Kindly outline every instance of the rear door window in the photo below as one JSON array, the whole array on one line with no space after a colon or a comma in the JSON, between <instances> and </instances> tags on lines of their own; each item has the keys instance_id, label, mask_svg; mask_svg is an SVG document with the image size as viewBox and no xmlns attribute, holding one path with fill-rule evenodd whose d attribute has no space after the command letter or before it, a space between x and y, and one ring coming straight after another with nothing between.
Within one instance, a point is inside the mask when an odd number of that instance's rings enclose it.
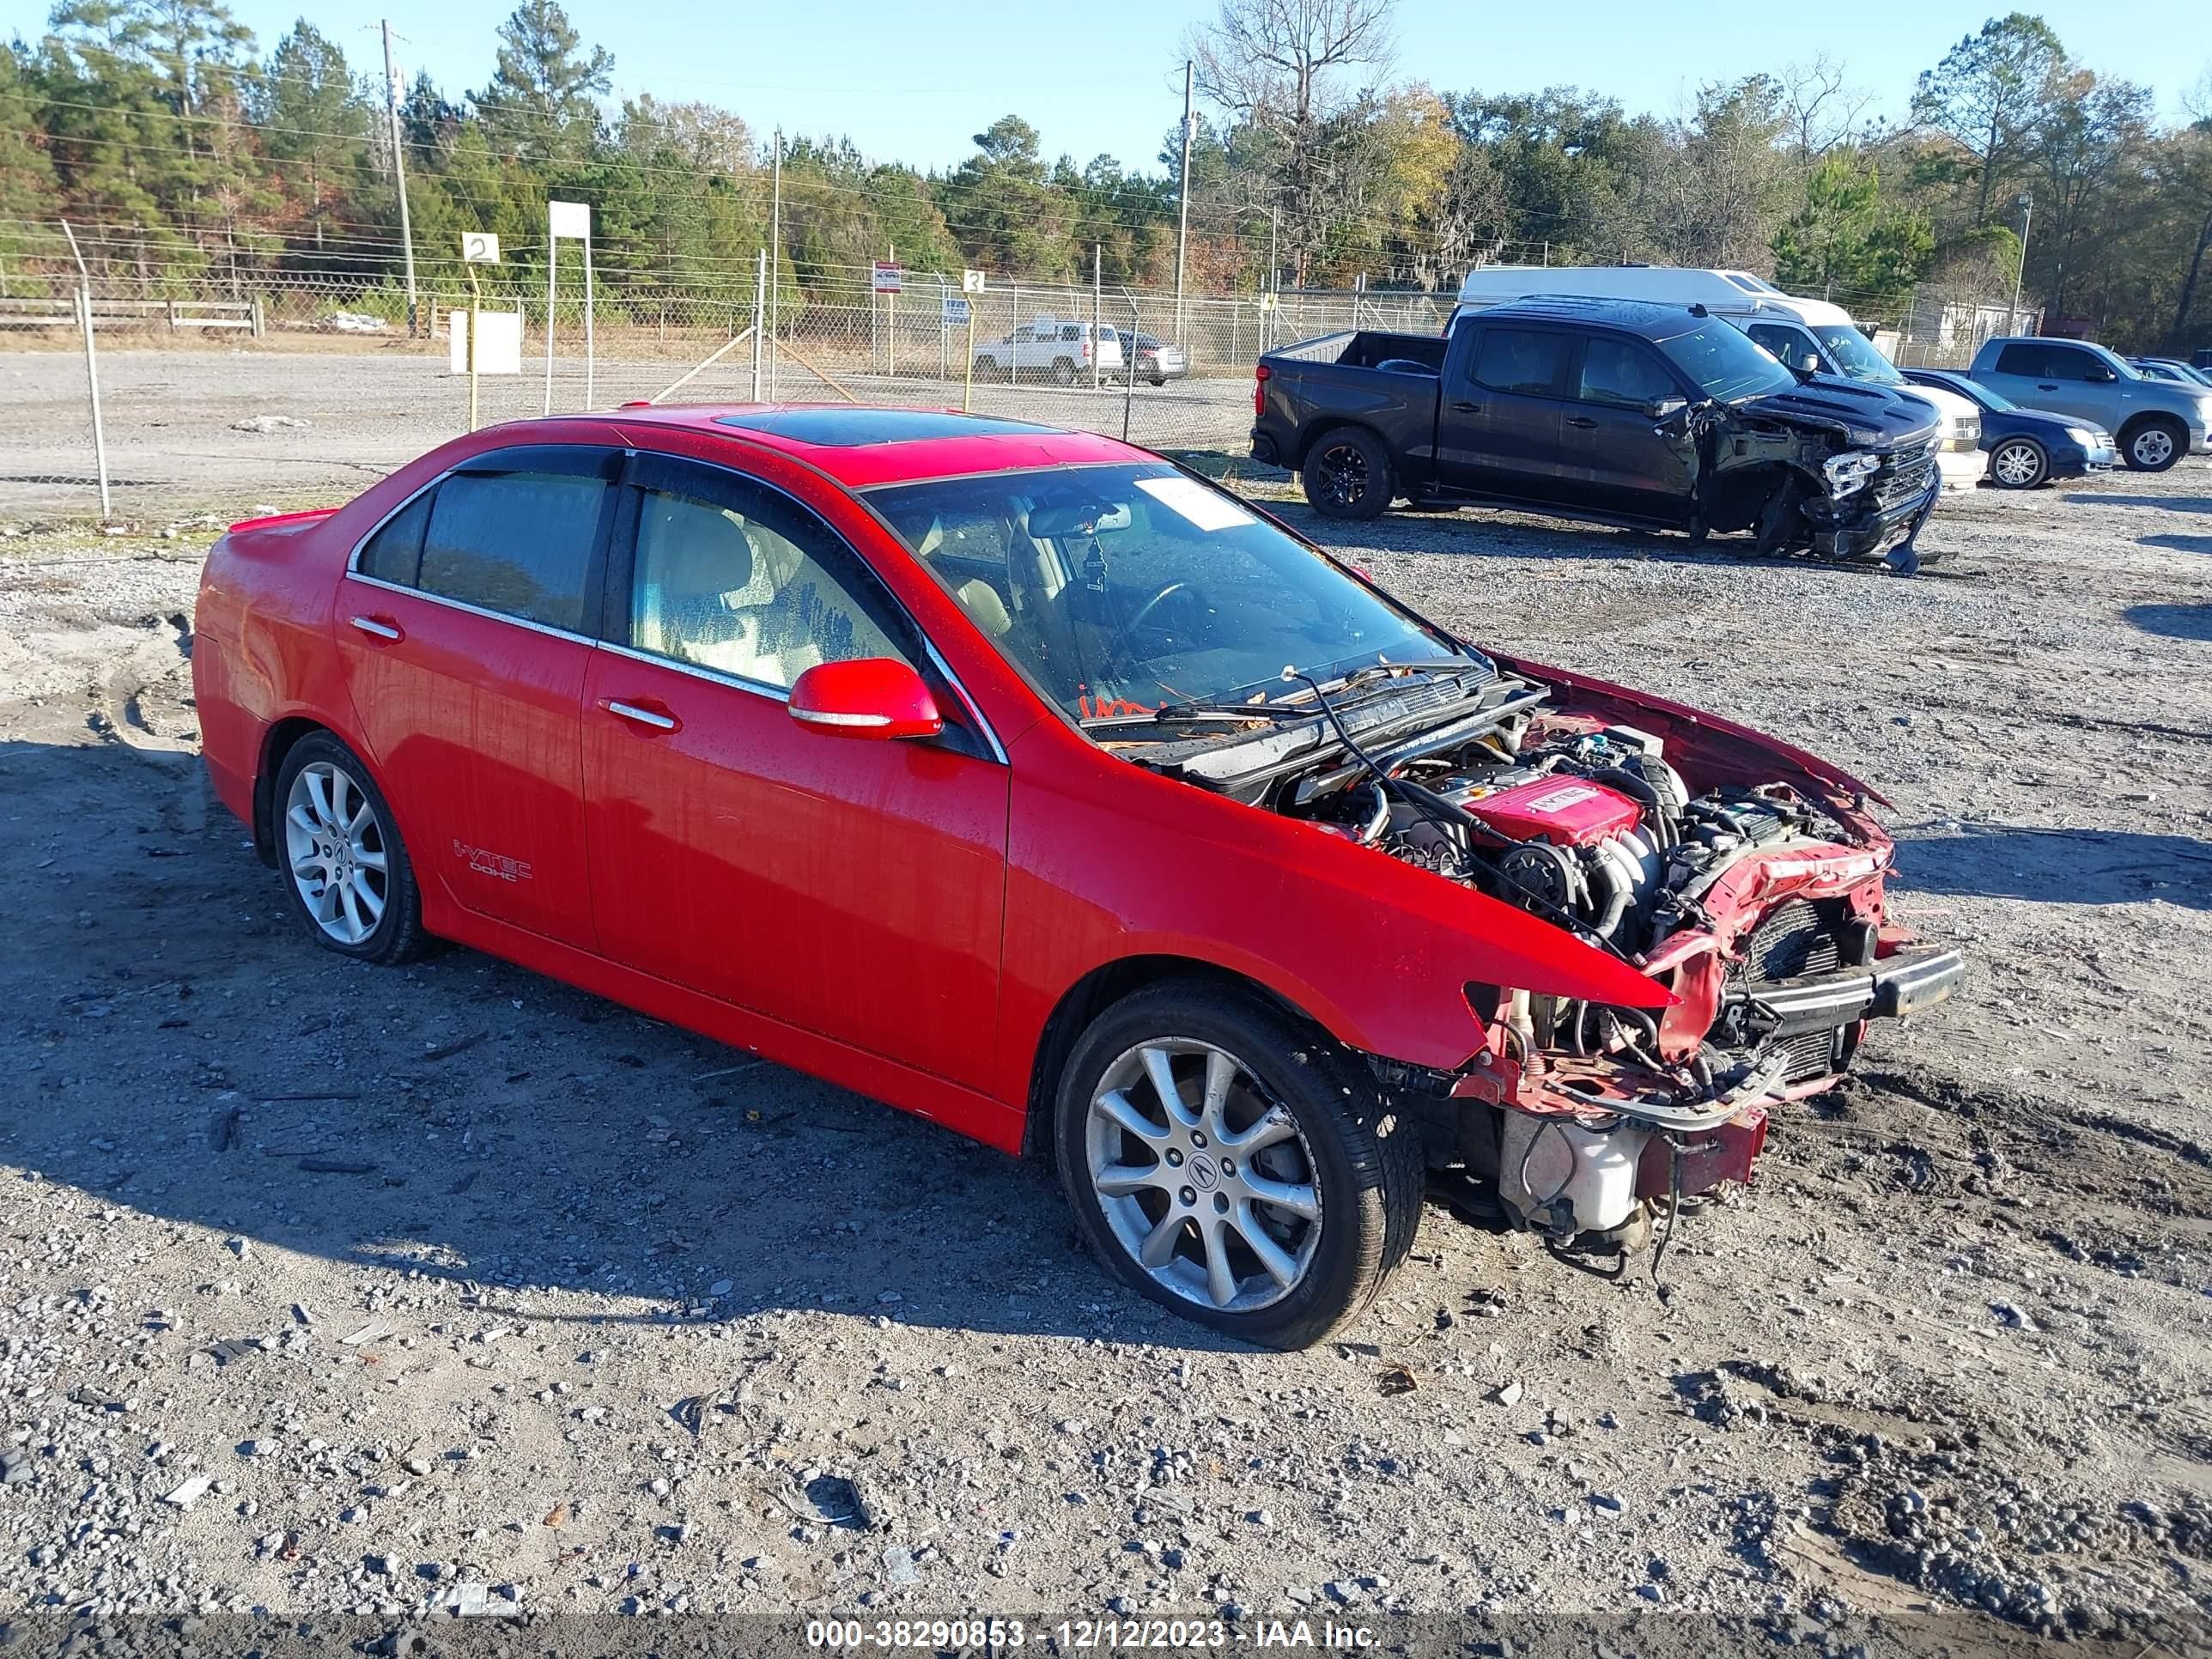
<instances>
[{"instance_id":1,"label":"rear door window","mask_svg":"<svg viewBox=\"0 0 2212 1659\"><path fill-rule=\"evenodd\" d=\"M1497 391L1540 396L1565 396L1567 360L1572 343L1570 336L1542 330L1494 327L1484 330L1477 343L1473 377L1483 386Z\"/></svg>"},{"instance_id":2,"label":"rear door window","mask_svg":"<svg viewBox=\"0 0 2212 1659\"><path fill-rule=\"evenodd\" d=\"M425 592L574 634L589 632L594 567L612 505L611 478L620 462L618 453L578 447L566 453L542 447L483 457L445 479L437 489L423 539L418 584Z\"/></svg>"},{"instance_id":3,"label":"rear door window","mask_svg":"<svg viewBox=\"0 0 2212 1659\"><path fill-rule=\"evenodd\" d=\"M2045 347L2035 344L2017 343L2006 345L2001 349L1996 372L2028 378L2053 378L2049 365L2050 355Z\"/></svg>"}]
</instances>

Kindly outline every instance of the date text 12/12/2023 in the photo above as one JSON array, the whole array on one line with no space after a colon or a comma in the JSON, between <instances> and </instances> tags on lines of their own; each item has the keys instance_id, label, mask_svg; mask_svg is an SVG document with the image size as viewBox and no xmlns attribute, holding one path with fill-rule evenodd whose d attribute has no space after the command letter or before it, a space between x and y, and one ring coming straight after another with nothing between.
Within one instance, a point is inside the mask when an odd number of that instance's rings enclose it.
<instances>
[{"instance_id":1,"label":"date text 12/12/2023","mask_svg":"<svg viewBox=\"0 0 2212 1659\"><path fill-rule=\"evenodd\" d=\"M988 1617L929 1620L811 1620L805 1629L807 1647L824 1650L1012 1650L1036 1643L1061 1652L1082 1650L1138 1650L1165 1652L1243 1648L1262 1650L1363 1650L1375 1646L1377 1636L1366 1626L1304 1619L1245 1620L1167 1619L1084 1619L1048 1621Z\"/></svg>"}]
</instances>

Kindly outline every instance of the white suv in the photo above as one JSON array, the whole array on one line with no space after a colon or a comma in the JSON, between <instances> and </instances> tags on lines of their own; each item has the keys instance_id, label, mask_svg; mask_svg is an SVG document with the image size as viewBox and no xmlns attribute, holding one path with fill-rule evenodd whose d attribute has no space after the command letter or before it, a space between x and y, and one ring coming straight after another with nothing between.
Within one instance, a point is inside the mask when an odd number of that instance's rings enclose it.
<instances>
[{"instance_id":1,"label":"white suv","mask_svg":"<svg viewBox=\"0 0 2212 1659\"><path fill-rule=\"evenodd\" d=\"M977 343L972 364L976 375L988 378L1048 375L1057 386L1071 386L1091 373L1094 364L1101 373L1118 373L1124 358L1117 333L1110 327L1095 329L1089 322L1040 315L1013 331L1012 336Z\"/></svg>"}]
</instances>

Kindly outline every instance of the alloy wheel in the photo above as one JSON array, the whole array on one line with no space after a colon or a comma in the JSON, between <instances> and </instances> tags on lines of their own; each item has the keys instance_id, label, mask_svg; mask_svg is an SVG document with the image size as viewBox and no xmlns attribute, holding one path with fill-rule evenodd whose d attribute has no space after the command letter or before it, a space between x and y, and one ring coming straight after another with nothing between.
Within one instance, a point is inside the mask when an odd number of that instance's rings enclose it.
<instances>
[{"instance_id":1,"label":"alloy wheel","mask_svg":"<svg viewBox=\"0 0 2212 1659\"><path fill-rule=\"evenodd\" d=\"M1356 445L1340 443L1328 447L1323 453L1320 466L1322 488L1333 504L1349 508L1363 498L1369 483L1369 471L1365 456Z\"/></svg>"},{"instance_id":2,"label":"alloy wheel","mask_svg":"<svg viewBox=\"0 0 2212 1659\"><path fill-rule=\"evenodd\" d=\"M289 790L284 818L287 869L309 914L324 933L343 945L357 945L370 936L381 921L390 893L389 844L386 830L367 792L341 768L327 761L315 761L301 769Z\"/></svg>"},{"instance_id":3,"label":"alloy wheel","mask_svg":"<svg viewBox=\"0 0 2212 1659\"><path fill-rule=\"evenodd\" d=\"M2002 444L1992 456L1991 471L2000 483L2011 488L2026 488L2036 481L2042 470L2041 457L2032 445L2021 442Z\"/></svg>"},{"instance_id":4,"label":"alloy wheel","mask_svg":"<svg viewBox=\"0 0 2212 1659\"><path fill-rule=\"evenodd\" d=\"M1304 1279L1322 1237L1322 1200L1313 1151L1288 1109L1270 1096L1250 1067L1228 1051L1191 1038L1161 1037L1128 1049L1102 1073L1089 1104L1085 1138L1090 1185L1114 1238L1145 1273L1180 1300L1217 1311L1250 1311L1279 1302Z\"/></svg>"}]
</instances>

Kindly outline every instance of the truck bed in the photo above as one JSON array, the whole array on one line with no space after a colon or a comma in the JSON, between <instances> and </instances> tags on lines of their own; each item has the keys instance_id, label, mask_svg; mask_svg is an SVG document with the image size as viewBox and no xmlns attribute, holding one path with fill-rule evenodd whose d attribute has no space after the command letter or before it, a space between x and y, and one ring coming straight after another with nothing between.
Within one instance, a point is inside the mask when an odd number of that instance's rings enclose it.
<instances>
[{"instance_id":1,"label":"truck bed","mask_svg":"<svg viewBox=\"0 0 2212 1659\"><path fill-rule=\"evenodd\" d=\"M1440 376L1449 342L1439 336L1364 331L1304 341L1265 356L1266 400L1289 463L1295 465L1298 437L1310 435L1340 420L1354 420L1381 433L1401 465L1417 472L1433 457Z\"/></svg>"}]
</instances>

